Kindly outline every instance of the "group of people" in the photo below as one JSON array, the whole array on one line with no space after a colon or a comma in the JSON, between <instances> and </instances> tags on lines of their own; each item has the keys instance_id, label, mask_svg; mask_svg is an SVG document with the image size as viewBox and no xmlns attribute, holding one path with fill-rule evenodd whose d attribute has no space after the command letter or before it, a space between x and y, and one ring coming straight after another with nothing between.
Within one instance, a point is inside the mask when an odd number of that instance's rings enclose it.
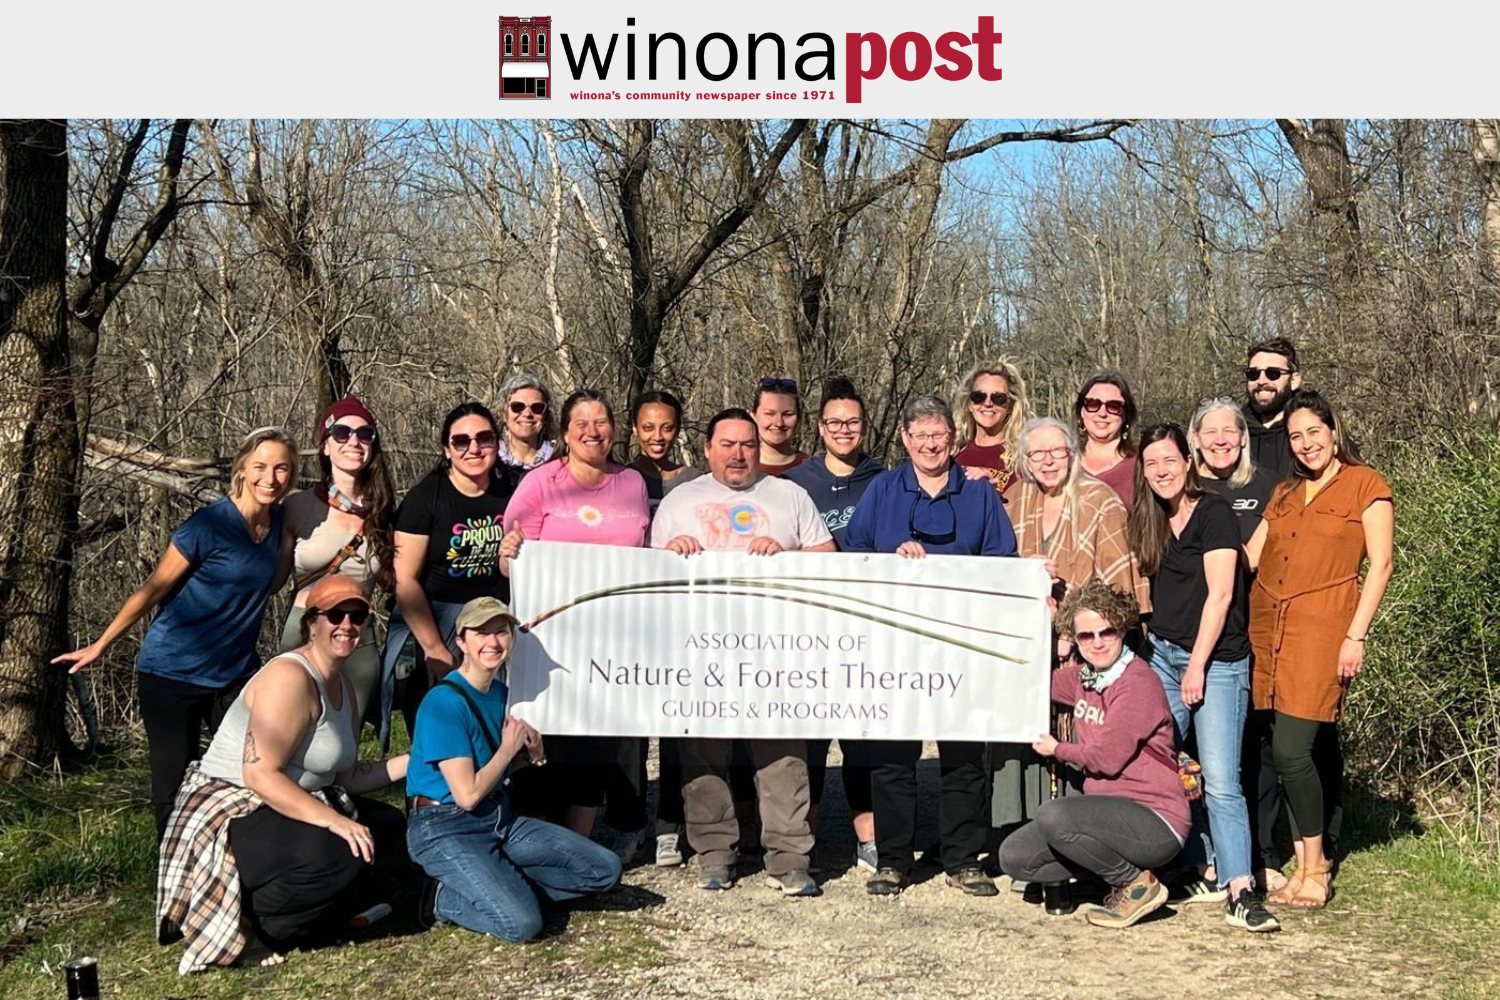
<instances>
[{"instance_id":1,"label":"group of people","mask_svg":"<svg viewBox=\"0 0 1500 1000\"><path fill-rule=\"evenodd\" d=\"M1329 900L1342 768L1336 725L1391 571L1393 516L1390 489L1357 455L1329 402L1302 384L1294 345L1280 339L1252 346L1245 367L1246 398L1205 400L1188 423L1136 427L1138 405L1124 376L1104 369L1086 379L1067 418L1030 415L1023 375L1006 360L977 365L955 401L917 395L900 412L901 463L889 471L869 452L866 404L847 379L830 381L819 398L817 455L797 449L803 390L789 377L760 379L747 408L726 408L703 425L703 471L681 457L682 403L668 391L641 394L627 414L636 454L624 463L615 410L600 392L580 388L557 407L541 379L516 374L501 388L501 420L479 401L456 406L441 424L439 462L398 504L375 415L353 396L332 404L317 424L319 482L289 496L301 464L293 439L279 427L252 431L233 460L230 493L177 528L162 562L94 643L56 659L79 670L155 609L137 661L161 851L157 912L163 942L186 936L183 972L240 959L255 936L272 956L332 925L328 914L359 905L362 879L378 857L409 857L425 870L424 916L519 942L539 933L543 905L609 890L648 836L646 740L542 735L508 714L504 667L518 624L507 607L510 565L530 539L667 549L686 557L711 549L875 552L1045 559L1055 596L1054 728L1028 745L939 741L938 853L948 884L974 896L999 892L981 859L991 843L1014 886L1055 900L1058 887L1096 880L1108 893L1084 915L1098 926L1128 927L1163 904L1171 869L1184 902L1220 902L1231 925L1258 932L1280 926L1263 901L1317 908ZM830 741L661 739L655 862L677 866L691 847L702 889L731 888L741 854L761 845L767 882L788 897L819 895L813 855ZM869 893L895 896L912 882L921 743L841 740L843 785ZM290 580L296 592L279 655L257 671L255 648L266 601ZM396 710L413 736L409 755L357 763L358 733L368 719L387 748ZM1284 799L1298 864L1288 878L1271 834ZM363 794L404 779L408 816ZM393 596L383 653L371 619L377 589ZM1202 808L1185 794L1186 749L1201 763ZM622 835L614 851L589 839L600 812Z\"/></svg>"}]
</instances>

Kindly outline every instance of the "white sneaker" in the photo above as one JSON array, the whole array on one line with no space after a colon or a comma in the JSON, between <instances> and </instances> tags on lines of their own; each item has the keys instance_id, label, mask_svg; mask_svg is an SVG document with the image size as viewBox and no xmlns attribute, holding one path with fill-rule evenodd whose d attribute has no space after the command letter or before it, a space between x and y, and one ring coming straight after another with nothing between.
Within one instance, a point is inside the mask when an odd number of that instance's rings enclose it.
<instances>
[{"instance_id":1,"label":"white sneaker","mask_svg":"<svg viewBox=\"0 0 1500 1000\"><path fill-rule=\"evenodd\" d=\"M858 842L856 848L856 867L873 873L878 870L878 856L875 843L872 839L871 841Z\"/></svg>"},{"instance_id":2,"label":"white sneaker","mask_svg":"<svg viewBox=\"0 0 1500 1000\"><path fill-rule=\"evenodd\" d=\"M656 837L655 864L660 867L674 867L682 865L684 860L679 844L679 834L661 834Z\"/></svg>"}]
</instances>

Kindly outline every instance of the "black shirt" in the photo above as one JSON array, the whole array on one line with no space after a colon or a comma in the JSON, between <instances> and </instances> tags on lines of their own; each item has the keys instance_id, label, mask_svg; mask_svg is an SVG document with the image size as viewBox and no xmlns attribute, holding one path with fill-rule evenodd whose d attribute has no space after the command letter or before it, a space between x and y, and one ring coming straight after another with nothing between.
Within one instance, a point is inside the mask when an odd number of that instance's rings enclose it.
<instances>
[{"instance_id":1,"label":"black shirt","mask_svg":"<svg viewBox=\"0 0 1500 1000\"><path fill-rule=\"evenodd\" d=\"M446 470L431 473L408 492L396 514L395 531L428 537L420 585L429 601L460 604L484 595L507 600L508 582L499 569L499 548L504 532L503 515L511 492L503 481L494 480L488 492L476 497L466 496L453 485Z\"/></svg>"},{"instance_id":2,"label":"black shirt","mask_svg":"<svg viewBox=\"0 0 1500 1000\"><path fill-rule=\"evenodd\" d=\"M1231 487L1228 482L1206 474L1200 476L1205 488L1229 501L1239 523L1242 543L1248 543L1262 519L1267 504L1278 480L1269 470L1257 467L1250 482L1241 488Z\"/></svg>"},{"instance_id":3,"label":"black shirt","mask_svg":"<svg viewBox=\"0 0 1500 1000\"><path fill-rule=\"evenodd\" d=\"M1160 568L1151 581L1153 613L1150 632L1190 651L1195 643L1208 589L1203 563L1204 553L1229 548L1239 557L1241 552L1240 529L1230 503L1214 493L1206 493L1200 498L1181 535L1172 539L1162 557ZM1234 575L1234 591L1219 638L1209 656L1213 661L1235 661L1249 656L1244 575L1238 571Z\"/></svg>"},{"instance_id":4,"label":"black shirt","mask_svg":"<svg viewBox=\"0 0 1500 1000\"><path fill-rule=\"evenodd\" d=\"M1276 482L1289 475L1292 468L1292 457L1289 445L1287 425L1284 418L1271 426L1266 426L1253 407L1246 403L1242 408L1247 420L1249 433L1251 458L1257 470L1267 470Z\"/></svg>"}]
</instances>

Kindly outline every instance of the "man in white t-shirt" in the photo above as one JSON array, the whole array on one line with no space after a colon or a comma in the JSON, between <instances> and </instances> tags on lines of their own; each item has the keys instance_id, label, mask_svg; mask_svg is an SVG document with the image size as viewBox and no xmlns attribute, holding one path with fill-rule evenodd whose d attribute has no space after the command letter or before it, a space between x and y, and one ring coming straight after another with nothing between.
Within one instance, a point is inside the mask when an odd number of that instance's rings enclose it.
<instances>
[{"instance_id":1,"label":"man in white t-shirt","mask_svg":"<svg viewBox=\"0 0 1500 1000\"><path fill-rule=\"evenodd\" d=\"M759 468L759 434L750 413L735 407L719 413L708 424L704 452L711 474L681 485L663 498L653 521L651 544L689 557L705 550L741 550L756 555L771 555L785 550L833 551L836 545L807 491L787 480L762 475ZM817 896L822 892L808 872L813 835L808 822L809 790L805 740L746 740L754 764L768 884L790 896ZM729 889L733 884L739 828L727 779L733 740L689 738L681 740L684 806L688 841L700 857L700 887L707 889Z\"/></svg>"}]
</instances>

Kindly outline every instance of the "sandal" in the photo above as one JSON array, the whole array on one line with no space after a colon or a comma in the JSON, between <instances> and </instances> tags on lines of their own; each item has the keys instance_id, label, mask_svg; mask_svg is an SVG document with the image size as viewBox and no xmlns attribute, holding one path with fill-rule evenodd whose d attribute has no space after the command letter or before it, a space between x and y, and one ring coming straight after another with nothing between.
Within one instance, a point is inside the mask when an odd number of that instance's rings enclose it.
<instances>
[{"instance_id":1,"label":"sandal","mask_svg":"<svg viewBox=\"0 0 1500 1000\"><path fill-rule=\"evenodd\" d=\"M1306 874L1300 867L1290 876L1284 876L1284 884L1277 890L1268 892L1266 897L1268 902L1289 906L1301 890L1302 883Z\"/></svg>"},{"instance_id":2,"label":"sandal","mask_svg":"<svg viewBox=\"0 0 1500 1000\"><path fill-rule=\"evenodd\" d=\"M1334 893L1331 877L1333 867L1331 862L1326 862L1321 867L1309 870L1303 877L1296 893L1288 904L1294 908L1305 910L1316 910L1325 908L1333 899ZM1308 891L1315 889L1320 891L1315 894Z\"/></svg>"},{"instance_id":3,"label":"sandal","mask_svg":"<svg viewBox=\"0 0 1500 1000\"><path fill-rule=\"evenodd\" d=\"M1267 867L1260 872L1260 885L1265 892L1273 895L1279 893L1287 886L1289 879L1283 872L1275 868Z\"/></svg>"}]
</instances>

